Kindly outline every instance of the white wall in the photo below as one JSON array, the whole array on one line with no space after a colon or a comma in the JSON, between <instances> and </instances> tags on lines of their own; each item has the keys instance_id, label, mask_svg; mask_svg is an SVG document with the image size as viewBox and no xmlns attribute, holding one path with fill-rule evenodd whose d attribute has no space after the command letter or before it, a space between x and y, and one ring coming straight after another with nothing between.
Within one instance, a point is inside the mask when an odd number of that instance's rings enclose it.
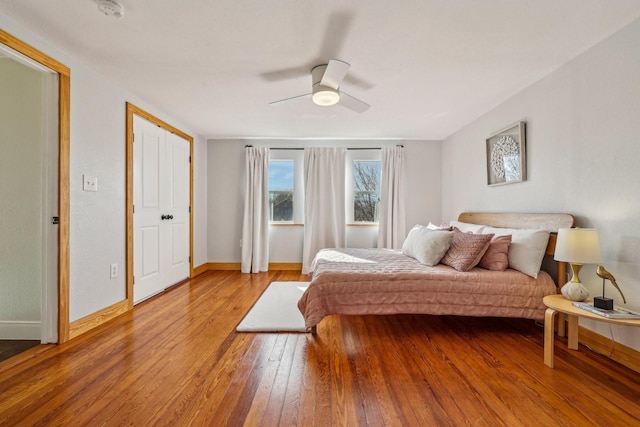
<instances>
[{"instance_id":1,"label":"white wall","mask_svg":"<svg viewBox=\"0 0 640 427\"><path fill-rule=\"evenodd\" d=\"M425 224L431 221L438 224L441 220L441 143L432 141L299 140L208 140L208 204L209 212L208 231L209 235L208 253L210 262L240 262L241 258L240 240L242 233L244 180L244 146L249 143L255 146L277 147L281 148L315 146L376 147L401 143L405 146L405 157L408 189L407 194L407 231L417 223ZM270 262L297 263L302 262L303 226L288 225L286 226L271 226L270 231ZM377 227L363 226L354 226L347 229L347 239L349 246L373 247L377 241Z\"/></svg>"},{"instance_id":2,"label":"white wall","mask_svg":"<svg viewBox=\"0 0 640 427\"><path fill-rule=\"evenodd\" d=\"M41 316L40 306L43 271L43 214L42 195L44 178L42 128L43 77L41 73L8 58L0 58L0 136L0 237L0 316L0 339L40 339L39 323ZM27 323L29 331L26 335L16 335L15 326L23 333Z\"/></svg>"},{"instance_id":3,"label":"white wall","mask_svg":"<svg viewBox=\"0 0 640 427\"><path fill-rule=\"evenodd\" d=\"M213 262L240 262L241 256L240 242L243 217L243 202L242 195L244 191L244 142L240 140L209 140L207 148L207 199L208 261Z\"/></svg>"},{"instance_id":4,"label":"white wall","mask_svg":"<svg viewBox=\"0 0 640 427\"><path fill-rule=\"evenodd\" d=\"M616 276L628 300L628 307L640 311L640 198L638 194L640 145L640 50L637 46L640 39L640 21L636 21L445 140L443 144L443 219L448 221L464 210L487 211L566 212L576 215L578 226L599 229L604 266ZM494 187L486 186L485 153L485 139L492 133L519 120L527 121L527 182ZM636 328L614 328L615 339L632 348L640 349L640 336ZM580 275L592 295L600 295L602 282L595 274L595 266L585 266ZM609 327L598 322L583 322L586 326L610 337ZM623 302L612 285L607 285L607 296L614 297L617 304Z\"/></svg>"},{"instance_id":5,"label":"white wall","mask_svg":"<svg viewBox=\"0 0 640 427\"><path fill-rule=\"evenodd\" d=\"M126 219L125 206L125 103L130 102L194 137L195 153L206 157L206 141L183 124L109 81L83 64L32 33L27 29L0 15L0 28L31 45L69 67L71 71L70 209L70 320L73 321L120 301L125 297L125 223ZM194 265L207 259L206 248L206 204L202 198L206 195L206 180L200 181L206 174L204 161L194 160ZM82 177L83 173L98 177L98 193L82 192ZM115 279L109 279L109 265L115 262L120 265L120 275Z\"/></svg>"},{"instance_id":6,"label":"white wall","mask_svg":"<svg viewBox=\"0 0 640 427\"><path fill-rule=\"evenodd\" d=\"M207 227L208 217L207 194L208 189L207 170L207 163L208 159L207 150L207 142L204 138L190 134L194 137L193 164L193 225L194 234L193 237L193 251L194 253L192 265L196 267L208 262L208 244Z\"/></svg>"}]
</instances>

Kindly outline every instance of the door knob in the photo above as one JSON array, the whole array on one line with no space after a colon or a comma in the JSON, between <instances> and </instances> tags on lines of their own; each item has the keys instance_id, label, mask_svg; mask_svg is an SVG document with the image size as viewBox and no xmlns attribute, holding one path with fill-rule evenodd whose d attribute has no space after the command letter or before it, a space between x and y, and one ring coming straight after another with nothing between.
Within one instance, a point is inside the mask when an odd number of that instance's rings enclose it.
<instances>
[{"instance_id":1,"label":"door knob","mask_svg":"<svg viewBox=\"0 0 640 427\"><path fill-rule=\"evenodd\" d=\"M169 215L163 215L165 214L161 215L161 220L165 220L169 219Z\"/></svg>"}]
</instances>

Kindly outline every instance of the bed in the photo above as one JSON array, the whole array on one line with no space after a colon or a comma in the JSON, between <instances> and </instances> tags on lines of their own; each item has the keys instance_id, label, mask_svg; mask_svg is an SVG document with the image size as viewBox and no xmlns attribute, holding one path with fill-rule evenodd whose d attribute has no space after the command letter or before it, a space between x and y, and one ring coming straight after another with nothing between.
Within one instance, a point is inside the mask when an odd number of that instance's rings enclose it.
<instances>
[{"instance_id":1,"label":"bed","mask_svg":"<svg viewBox=\"0 0 640 427\"><path fill-rule=\"evenodd\" d=\"M319 251L315 258L310 285L299 300L298 307L303 315L307 330L313 332L324 317L331 315L354 315L423 314L497 317L512 317L543 320L545 309L542 299L547 295L557 293L557 285L550 273L540 268L543 256L552 256L555 248L555 234L559 228L574 226L574 217L568 214L531 214L466 212L459 215L458 220L453 222L454 230L436 230L440 239L444 235L439 231L450 231L459 237L487 240L488 234L492 243L500 236L509 236L508 265L499 270L483 268L477 266L461 271L459 258L449 256L456 244L455 240L451 241L441 262L449 262L431 265L404 253L409 240L417 226L409 234L402 251L386 249L329 248ZM522 244L524 236L546 234L543 242L539 238L537 244L541 248L540 261L531 262L533 252ZM548 268L559 277L566 277L566 264L553 262ZM433 236L431 232L422 228L418 231ZM537 263L537 270L528 265Z\"/></svg>"}]
</instances>

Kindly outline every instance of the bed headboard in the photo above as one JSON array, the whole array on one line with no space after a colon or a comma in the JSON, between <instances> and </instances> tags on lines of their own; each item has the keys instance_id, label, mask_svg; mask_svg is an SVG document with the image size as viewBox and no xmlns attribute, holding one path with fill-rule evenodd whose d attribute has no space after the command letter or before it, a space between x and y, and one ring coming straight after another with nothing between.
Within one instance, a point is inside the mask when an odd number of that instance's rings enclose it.
<instances>
[{"instance_id":1,"label":"bed headboard","mask_svg":"<svg viewBox=\"0 0 640 427\"><path fill-rule=\"evenodd\" d=\"M555 252L555 247L557 235L557 230L561 228L574 227L575 223L575 219L572 214L560 213L498 213L476 212L463 212L458 216L458 221L462 222L487 225L495 227L512 228L529 228L533 229L542 228L551 232L545 255L553 256ZM557 277L560 278L566 277L566 263L562 262L557 262Z\"/></svg>"},{"instance_id":2,"label":"bed headboard","mask_svg":"<svg viewBox=\"0 0 640 427\"><path fill-rule=\"evenodd\" d=\"M459 215L458 220L464 222L487 225L495 227L512 228L543 228L555 232L560 228L573 227L575 224L575 219L572 215L563 213L497 213L475 212L464 212Z\"/></svg>"}]
</instances>

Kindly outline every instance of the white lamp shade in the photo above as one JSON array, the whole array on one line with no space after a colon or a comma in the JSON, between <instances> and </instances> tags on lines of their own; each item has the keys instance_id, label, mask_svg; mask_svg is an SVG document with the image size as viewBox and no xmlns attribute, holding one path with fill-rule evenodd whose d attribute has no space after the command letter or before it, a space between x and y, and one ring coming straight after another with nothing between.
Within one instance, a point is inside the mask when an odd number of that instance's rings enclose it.
<instances>
[{"instance_id":1,"label":"white lamp shade","mask_svg":"<svg viewBox=\"0 0 640 427\"><path fill-rule=\"evenodd\" d=\"M601 262L601 255L598 232L594 229L574 228L562 228L558 230L554 258L555 260L577 264L595 264Z\"/></svg>"}]
</instances>

